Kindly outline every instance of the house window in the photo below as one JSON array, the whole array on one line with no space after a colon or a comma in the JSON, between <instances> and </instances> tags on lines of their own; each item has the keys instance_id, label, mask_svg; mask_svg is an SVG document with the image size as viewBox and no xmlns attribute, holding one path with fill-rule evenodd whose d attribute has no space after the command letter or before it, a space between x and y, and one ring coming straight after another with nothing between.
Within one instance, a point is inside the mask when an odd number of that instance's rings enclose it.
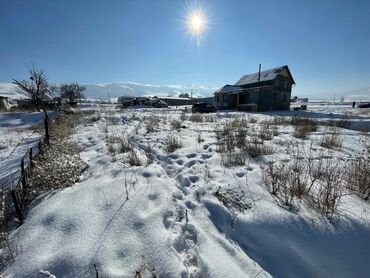
<instances>
[{"instance_id":1,"label":"house window","mask_svg":"<svg viewBox=\"0 0 370 278\"><path fill-rule=\"evenodd\" d=\"M284 82L284 88L287 89L288 87L288 81L286 79Z\"/></svg>"},{"instance_id":2,"label":"house window","mask_svg":"<svg viewBox=\"0 0 370 278\"><path fill-rule=\"evenodd\" d=\"M223 95L223 102L227 102L227 95Z\"/></svg>"},{"instance_id":3,"label":"house window","mask_svg":"<svg viewBox=\"0 0 370 278\"><path fill-rule=\"evenodd\" d=\"M283 96L283 102L286 102L287 101L287 97L285 93Z\"/></svg>"},{"instance_id":4,"label":"house window","mask_svg":"<svg viewBox=\"0 0 370 278\"><path fill-rule=\"evenodd\" d=\"M220 95L218 94L216 94L216 102L219 103L220 101Z\"/></svg>"},{"instance_id":5,"label":"house window","mask_svg":"<svg viewBox=\"0 0 370 278\"><path fill-rule=\"evenodd\" d=\"M275 87L279 87L279 80L275 80Z\"/></svg>"}]
</instances>

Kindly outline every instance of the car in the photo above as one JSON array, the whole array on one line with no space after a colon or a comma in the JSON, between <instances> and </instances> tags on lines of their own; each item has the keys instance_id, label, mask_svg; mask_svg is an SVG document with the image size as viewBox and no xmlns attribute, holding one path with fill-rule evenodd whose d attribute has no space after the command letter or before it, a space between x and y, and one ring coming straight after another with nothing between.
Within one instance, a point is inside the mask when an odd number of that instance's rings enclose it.
<instances>
[{"instance_id":1,"label":"car","mask_svg":"<svg viewBox=\"0 0 370 278\"><path fill-rule=\"evenodd\" d=\"M192 113L213 113L217 111L217 110L213 105L203 102L198 102L200 103L195 103L192 107Z\"/></svg>"},{"instance_id":2,"label":"car","mask_svg":"<svg viewBox=\"0 0 370 278\"><path fill-rule=\"evenodd\" d=\"M370 102L368 103L366 103L358 105L359 108L370 108Z\"/></svg>"}]
</instances>

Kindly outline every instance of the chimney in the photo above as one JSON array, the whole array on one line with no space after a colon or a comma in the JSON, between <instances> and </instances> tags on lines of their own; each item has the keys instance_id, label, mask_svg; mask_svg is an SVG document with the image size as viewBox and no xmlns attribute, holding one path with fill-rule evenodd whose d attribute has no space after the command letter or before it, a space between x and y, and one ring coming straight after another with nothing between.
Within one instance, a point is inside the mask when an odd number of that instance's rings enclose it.
<instances>
[{"instance_id":1,"label":"chimney","mask_svg":"<svg viewBox=\"0 0 370 278\"><path fill-rule=\"evenodd\" d=\"M258 81L260 84L261 70L261 64L259 64L259 68Z\"/></svg>"}]
</instances>

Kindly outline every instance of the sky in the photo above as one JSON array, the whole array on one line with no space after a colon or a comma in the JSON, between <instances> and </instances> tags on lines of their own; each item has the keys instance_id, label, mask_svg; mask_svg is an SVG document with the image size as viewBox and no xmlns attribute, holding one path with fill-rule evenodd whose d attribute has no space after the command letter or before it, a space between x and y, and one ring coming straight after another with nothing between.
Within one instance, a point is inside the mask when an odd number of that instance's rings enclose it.
<instances>
[{"instance_id":1,"label":"sky","mask_svg":"<svg viewBox=\"0 0 370 278\"><path fill-rule=\"evenodd\" d=\"M370 86L370 1L316 0L309 1L299 0L264 1L234 0L183 1L179 0L81 0L77 1L23 0L0 0L0 82L10 82L13 78L20 79L27 78L27 70L33 62L37 67L45 69L52 82L106 83L124 81L130 81L148 84L202 84L216 86L235 83L243 74L258 72L258 65L262 63L262 70L287 64L296 82L293 92L300 94L322 94ZM197 40L189 31L187 24L189 12L201 9L206 23Z\"/></svg>"}]
</instances>

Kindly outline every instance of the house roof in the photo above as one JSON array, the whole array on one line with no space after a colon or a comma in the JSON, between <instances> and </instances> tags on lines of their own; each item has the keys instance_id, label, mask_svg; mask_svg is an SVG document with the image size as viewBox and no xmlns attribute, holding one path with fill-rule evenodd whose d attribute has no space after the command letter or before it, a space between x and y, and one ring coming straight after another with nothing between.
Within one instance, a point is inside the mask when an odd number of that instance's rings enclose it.
<instances>
[{"instance_id":1,"label":"house roof","mask_svg":"<svg viewBox=\"0 0 370 278\"><path fill-rule=\"evenodd\" d=\"M215 91L215 93L232 93L237 92L242 90L242 88L238 86L232 85L228 85L228 84Z\"/></svg>"},{"instance_id":2,"label":"house roof","mask_svg":"<svg viewBox=\"0 0 370 278\"><path fill-rule=\"evenodd\" d=\"M284 69L286 69L291 79L293 84L295 84L295 82L293 78L287 65L283 65L285 66L282 66L263 71L261 71L260 78L261 82L274 80L279 74L281 74ZM252 84L257 83L259 82L258 77L259 79L259 73L257 72L258 73L248 74L243 76L240 80L235 83L236 86L243 86Z\"/></svg>"}]
</instances>

